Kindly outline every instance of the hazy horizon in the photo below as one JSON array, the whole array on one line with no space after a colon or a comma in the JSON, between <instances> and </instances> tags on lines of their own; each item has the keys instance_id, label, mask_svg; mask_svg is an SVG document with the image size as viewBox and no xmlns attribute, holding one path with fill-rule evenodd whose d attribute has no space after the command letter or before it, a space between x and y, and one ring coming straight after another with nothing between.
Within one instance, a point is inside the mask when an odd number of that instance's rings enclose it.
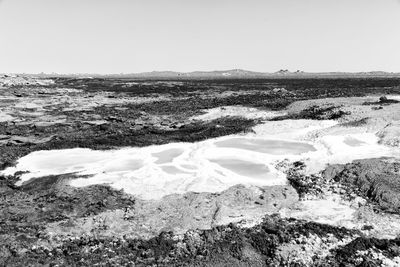
<instances>
[{"instance_id":1,"label":"hazy horizon","mask_svg":"<svg viewBox=\"0 0 400 267\"><path fill-rule=\"evenodd\" d=\"M103 74L136 73L156 71L169 71L184 72L241 69L259 72L275 72L281 69L300 70L307 72L364 72L375 71L400 72L400 35L397 30L400 25L400 2L396 0L215 0L172 0L168 1L154 0L0 0L0 73L84 73Z\"/></svg>"},{"instance_id":2,"label":"hazy horizon","mask_svg":"<svg viewBox=\"0 0 400 267\"><path fill-rule=\"evenodd\" d=\"M224 70L204 70L182 71L160 70L155 71L133 72L124 72L116 73L110 72L106 73L86 72L60 72L62 73L56 72L0 72L0 74L5 75L47 75L45 76L52 75L87 75L104 76L133 75L148 74L155 73L153 74L162 73L176 73L189 74L198 72L202 73L206 73L223 72L237 70L235 69L228 69ZM400 71L398 72L383 71L377 70L370 71L341 71L311 72L306 72L302 71L303 74L319 75L330 74L342 74L346 75L347 74L351 75L352 74L356 75L358 74L362 75L363 73L367 74L380 73L380 72L394 75L400 75ZM238 69L240 70L269 75L279 74L280 70L273 72L254 71L245 69ZM292 74L296 74L296 71L288 70Z\"/></svg>"}]
</instances>

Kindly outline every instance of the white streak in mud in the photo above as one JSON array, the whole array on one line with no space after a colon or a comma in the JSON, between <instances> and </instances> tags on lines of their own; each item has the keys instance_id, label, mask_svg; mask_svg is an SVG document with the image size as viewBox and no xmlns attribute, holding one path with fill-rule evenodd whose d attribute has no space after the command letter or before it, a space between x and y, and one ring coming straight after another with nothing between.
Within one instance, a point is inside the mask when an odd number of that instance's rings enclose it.
<instances>
[{"instance_id":1,"label":"white streak in mud","mask_svg":"<svg viewBox=\"0 0 400 267\"><path fill-rule=\"evenodd\" d=\"M395 100L400 101L400 95L388 95L386 96L388 99L392 99Z\"/></svg>"},{"instance_id":2,"label":"white streak in mud","mask_svg":"<svg viewBox=\"0 0 400 267\"><path fill-rule=\"evenodd\" d=\"M14 117L4 112L1 112L0 110L0 122L4 122L13 120L14 118Z\"/></svg>"},{"instance_id":3,"label":"white streak in mud","mask_svg":"<svg viewBox=\"0 0 400 267\"><path fill-rule=\"evenodd\" d=\"M275 168L276 163L285 159L292 161L301 160L306 162L309 172L316 172L323 169L327 163L345 163L356 159L394 155L393 151L387 147L377 144L377 140L373 133L354 133L348 134L345 128L329 132L329 129L337 129L335 121L288 120L287 121L269 122L254 127L255 133L227 136L194 143L177 143L139 148L126 148L110 151L96 151L80 148L63 150L34 152L20 159L16 166L2 171L6 175L11 175L18 171L29 171L21 176L20 184L32 178L69 173L75 173L79 175L89 175L89 178L79 178L71 181L71 185L79 187L97 184L108 184L117 189L123 189L128 193L147 199L158 199L168 194L189 192L219 192L237 184L263 186L286 184L285 174ZM325 135L320 135L321 131L327 131Z\"/></svg>"},{"instance_id":4,"label":"white streak in mud","mask_svg":"<svg viewBox=\"0 0 400 267\"><path fill-rule=\"evenodd\" d=\"M192 117L191 120L211 121L219 118L228 117L240 117L248 119L267 119L279 116L285 115L286 114L281 112L265 111L254 108L241 106L223 106L225 107L220 107L204 110L203 109L204 114Z\"/></svg>"}]
</instances>

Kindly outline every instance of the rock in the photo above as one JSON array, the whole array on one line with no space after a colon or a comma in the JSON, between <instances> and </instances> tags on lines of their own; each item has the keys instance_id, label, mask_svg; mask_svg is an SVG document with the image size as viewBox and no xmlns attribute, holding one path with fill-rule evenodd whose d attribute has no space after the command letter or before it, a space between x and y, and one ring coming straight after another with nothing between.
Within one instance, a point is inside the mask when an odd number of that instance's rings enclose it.
<instances>
[{"instance_id":1,"label":"rock","mask_svg":"<svg viewBox=\"0 0 400 267\"><path fill-rule=\"evenodd\" d=\"M271 91L274 93L279 94L284 94L289 93L287 92L289 91L284 88L275 88Z\"/></svg>"},{"instance_id":2,"label":"rock","mask_svg":"<svg viewBox=\"0 0 400 267\"><path fill-rule=\"evenodd\" d=\"M394 147L399 147L400 145L400 122L395 122L388 124L385 128L378 132L377 135L380 139L379 143L386 145Z\"/></svg>"},{"instance_id":3,"label":"rock","mask_svg":"<svg viewBox=\"0 0 400 267\"><path fill-rule=\"evenodd\" d=\"M25 136L11 136L7 139L4 138L4 135L3 138L0 143L15 144L15 145L32 144L40 144L48 142L52 140L54 136L46 137L42 138L38 138L33 136L23 137Z\"/></svg>"},{"instance_id":4,"label":"rock","mask_svg":"<svg viewBox=\"0 0 400 267\"><path fill-rule=\"evenodd\" d=\"M108 116L107 119L108 121L117 122L121 122L124 120L121 118L119 118L115 116Z\"/></svg>"},{"instance_id":5,"label":"rock","mask_svg":"<svg viewBox=\"0 0 400 267\"><path fill-rule=\"evenodd\" d=\"M363 105L387 105L399 103L400 101L394 99L390 99L385 96L381 96L378 101L373 102L369 102L369 101L363 103Z\"/></svg>"},{"instance_id":6,"label":"rock","mask_svg":"<svg viewBox=\"0 0 400 267\"><path fill-rule=\"evenodd\" d=\"M386 102L388 100L386 96L381 96L379 99L380 102Z\"/></svg>"},{"instance_id":7,"label":"rock","mask_svg":"<svg viewBox=\"0 0 400 267\"><path fill-rule=\"evenodd\" d=\"M388 104L399 103L400 101L393 99L389 99L385 96L381 96L379 99L379 103L384 104Z\"/></svg>"},{"instance_id":8,"label":"rock","mask_svg":"<svg viewBox=\"0 0 400 267\"><path fill-rule=\"evenodd\" d=\"M108 124L109 122L105 120L95 120L93 121L82 121L82 123L83 123L91 125L99 125Z\"/></svg>"},{"instance_id":9,"label":"rock","mask_svg":"<svg viewBox=\"0 0 400 267\"><path fill-rule=\"evenodd\" d=\"M141 200L137 199L135 205L129 209L105 212L87 219L77 220L73 228L58 223L51 226L48 230L53 233L57 232L62 235L68 234L73 235L80 232L90 231L98 226L92 222L106 218L106 229L102 230L103 235L116 237L127 236L134 238L149 238L164 231L172 231L177 234L182 234L191 229L210 229L215 226L225 225L231 223L241 223L245 225L253 225L261 220L267 214L277 213L280 209L291 207L298 202L298 196L295 190L289 186L273 186L260 188L237 185L219 193L198 193L190 192L183 195L174 194L166 196L159 200Z\"/></svg>"},{"instance_id":10,"label":"rock","mask_svg":"<svg viewBox=\"0 0 400 267\"><path fill-rule=\"evenodd\" d=\"M370 200L377 204L382 209L392 212L400 213L400 162L398 159L390 158L381 158L377 159L371 159L357 160L345 165L331 165L323 172L323 176L327 179L336 181L349 188L357 191L361 196Z\"/></svg>"},{"instance_id":11,"label":"rock","mask_svg":"<svg viewBox=\"0 0 400 267\"><path fill-rule=\"evenodd\" d=\"M350 114L349 112L344 112L346 111L341 110L339 106L320 106L314 105L302 110L298 113L296 113L280 116L275 117L270 119L272 121L278 121L286 119L301 119L324 120L336 120Z\"/></svg>"},{"instance_id":12,"label":"rock","mask_svg":"<svg viewBox=\"0 0 400 267\"><path fill-rule=\"evenodd\" d=\"M397 238L392 240L371 238L363 237L358 237L349 243L334 251L333 255L338 262L342 262L341 266L398 266L398 259L396 260L400 255L399 250L400 244L400 240ZM383 264L384 259L387 263L391 259L395 261L393 264ZM379 255L381 251L385 251L385 255Z\"/></svg>"}]
</instances>

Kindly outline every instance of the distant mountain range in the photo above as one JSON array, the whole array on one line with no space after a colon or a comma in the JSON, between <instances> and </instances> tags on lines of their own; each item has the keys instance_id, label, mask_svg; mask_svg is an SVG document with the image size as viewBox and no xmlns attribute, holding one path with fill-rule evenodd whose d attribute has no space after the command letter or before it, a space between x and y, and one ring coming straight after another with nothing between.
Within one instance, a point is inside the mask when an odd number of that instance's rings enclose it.
<instances>
[{"instance_id":1,"label":"distant mountain range","mask_svg":"<svg viewBox=\"0 0 400 267\"><path fill-rule=\"evenodd\" d=\"M103 77L122 78L145 79L154 79L158 78L173 79L203 79L244 78L320 78L318 77L325 78L356 77L400 77L400 73L386 72L382 71L360 72L356 72L352 73L348 72L323 72L317 73L305 72L298 70L294 72L284 69L272 73L262 72L257 72L240 69L234 69L230 70L210 71L179 72L171 71L159 71L125 74L59 74L55 73L47 74L43 73L37 74L29 74L32 75L42 77L77 77L86 78Z\"/></svg>"},{"instance_id":2,"label":"distant mountain range","mask_svg":"<svg viewBox=\"0 0 400 267\"><path fill-rule=\"evenodd\" d=\"M314 73L304 72L299 70L292 72L286 69L283 69L273 73L259 72L250 71L241 69L231 69L233 70L210 71L179 72L167 71L157 71L132 74L108 75L104 76L118 76L122 77L143 78L263 78L286 77L318 77L355 76L357 77L361 76L376 77L399 76L400 78L400 73L392 73L380 71L364 72L351 73L343 72L334 72Z\"/></svg>"},{"instance_id":3,"label":"distant mountain range","mask_svg":"<svg viewBox=\"0 0 400 267\"><path fill-rule=\"evenodd\" d=\"M267 73L255 72L239 69L232 69L234 70L212 71L204 71L184 72L162 71L157 71L149 72L134 74L125 74L121 76L128 76L151 77L212 77L243 77L262 76Z\"/></svg>"}]
</instances>

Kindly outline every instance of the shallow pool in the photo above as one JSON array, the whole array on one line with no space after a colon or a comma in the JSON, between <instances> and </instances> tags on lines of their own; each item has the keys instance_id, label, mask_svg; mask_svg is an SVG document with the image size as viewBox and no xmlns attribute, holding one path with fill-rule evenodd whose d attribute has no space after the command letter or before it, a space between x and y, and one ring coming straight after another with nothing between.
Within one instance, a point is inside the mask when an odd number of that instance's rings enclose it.
<instances>
[{"instance_id":1,"label":"shallow pool","mask_svg":"<svg viewBox=\"0 0 400 267\"><path fill-rule=\"evenodd\" d=\"M261 164L255 163L248 161L232 158L226 158L222 159L214 160L209 160L228 170L238 174L242 176L246 176L251 178L260 179L268 179L269 169L265 164Z\"/></svg>"},{"instance_id":2,"label":"shallow pool","mask_svg":"<svg viewBox=\"0 0 400 267\"><path fill-rule=\"evenodd\" d=\"M361 145L366 145L366 143L354 137L349 136L344 139L344 143L349 146L354 147L363 146Z\"/></svg>"},{"instance_id":3,"label":"shallow pool","mask_svg":"<svg viewBox=\"0 0 400 267\"><path fill-rule=\"evenodd\" d=\"M155 153L151 154L158 159L156 160L155 164L160 164L169 163L173 161L173 159L181 155L184 151L183 149L174 148L168 149Z\"/></svg>"},{"instance_id":4,"label":"shallow pool","mask_svg":"<svg viewBox=\"0 0 400 267\"><path fill-rule=\"evenodd\" d=\"M293 162L299 160L304 161L307 167L306 172L313 173L322 170L326 164L345 163L357 159L392 155L393 149L380 145L375 135L371 133L351 133L324 135L311 135L313 139L304 138L307 134L319 128L331 127L333 123L302 121L282 121L278 124L272 121L256 127L255 132L240 136L229 136L192 143L172 143L163 145L144 147L133 147L102 151L78 148L61 150L45 151L37 151L19 159L16 166L8 168L0 173L11 176L17 172L24 172L18 185L37 177L74 173L80 177L70 181L70 185L79 187L105 183L116 189L122 189L126 192L147 199L158 199L166 195L191 191L198 192L220 192L234 185L241 184L251 186L265 186L286 184L286 174L276 165L283 161Z\"/></svg>"},{"instance_id":5,"label":"shallow pool","mask_svg":"<svg viewBox=\"0 0 400 267\"><path fill-rule=\"evenodd\" d=\"M307 143L302 142L298 142L266 139L248 138L237 138L232 138L214 143L219 147L233 148L249 150L264 153L275 155L285 155L289 154L296 155L312 151L316 151L315 147Z\"/></svg>"}]
</instances>

